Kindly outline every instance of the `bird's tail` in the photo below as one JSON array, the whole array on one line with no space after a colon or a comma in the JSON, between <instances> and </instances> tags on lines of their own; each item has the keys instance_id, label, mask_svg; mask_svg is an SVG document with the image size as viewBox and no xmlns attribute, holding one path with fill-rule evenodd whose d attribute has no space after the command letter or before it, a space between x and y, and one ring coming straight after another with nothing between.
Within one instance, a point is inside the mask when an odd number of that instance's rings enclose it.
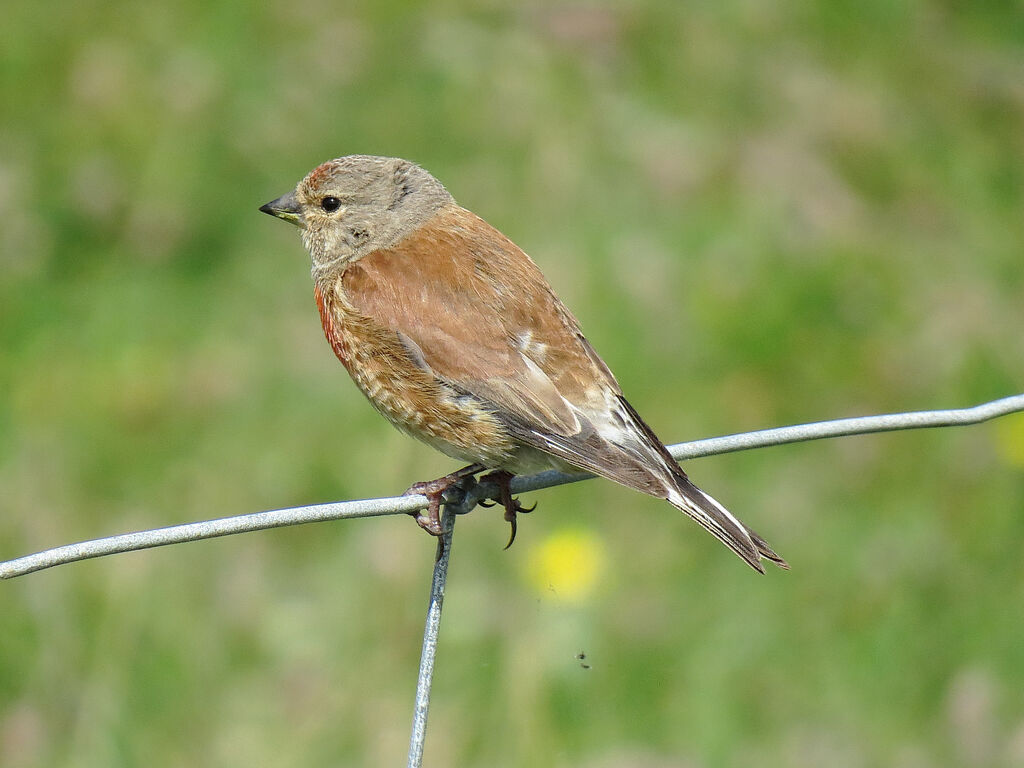
<instances>
[{"instance_id":1,"label":"bird's tail","mask_svg":"<svg viewBox=\"0 0 1024 768\"><path fill-rule=\"evenodd\" d=\"M736 518L719 502L696 486L681 472L673 474L674 487L669 488L667 498L669 502L692 518L721 541L758 572L765 573L761 560L766 559L785 569L789 568L788 563L771 548L764 539Z\"/></svg>"}]
</instances>

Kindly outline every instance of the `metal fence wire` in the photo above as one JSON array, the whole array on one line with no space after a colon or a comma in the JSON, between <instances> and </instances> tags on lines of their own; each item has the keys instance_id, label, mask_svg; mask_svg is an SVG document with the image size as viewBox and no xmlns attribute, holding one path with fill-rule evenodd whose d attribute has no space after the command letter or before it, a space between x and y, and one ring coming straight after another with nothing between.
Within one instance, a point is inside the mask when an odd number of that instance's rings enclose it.
<instances>
[{"instance_id":1,"label":"metal fence wire","mask_svg":"<svg viewBox=\"0 0 1024 768\"><path fill-rule=\"evenodd\" d=\"M59 565L107 555L234 534L320 521L410 513L426 508L428 502L424 495L405 496L331 503L267 511L117 535L57 547L0 563L0 578L9 579ZM826 438L902 430L976 424L1024 410L1024 393L966 408L909 412L832 420L742 433L667 446L673 458L681 460ZM454 525L457 515L470 511L481 501L497 497L498 487L484 481L464 492L456 490L446 500L443 522L444 532L438 543L424 633L407 764L409 768L421 768L431 688L448 567L452 551ZM547 472L514 478L510 488L515 494L587 479L593 475Z\"/></svg>"}]
</instances>

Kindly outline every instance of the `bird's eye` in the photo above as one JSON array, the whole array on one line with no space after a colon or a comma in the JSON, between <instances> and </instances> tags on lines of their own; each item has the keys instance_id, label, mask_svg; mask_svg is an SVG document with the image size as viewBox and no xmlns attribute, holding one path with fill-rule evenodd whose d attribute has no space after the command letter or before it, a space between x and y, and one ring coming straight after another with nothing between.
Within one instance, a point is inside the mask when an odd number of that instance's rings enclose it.
<instances>
[{"instance_id":1,"label":"bird's eye","mask_svg":"<svg viewBox=\"0 0 1024 768\"><path fill-rule=\"evenodd\" d=\"M331 213L339 209L341 205L341 202L337 197L327 196L321 200L321 208L326 212Z\"/></svg>"}]
</instances>

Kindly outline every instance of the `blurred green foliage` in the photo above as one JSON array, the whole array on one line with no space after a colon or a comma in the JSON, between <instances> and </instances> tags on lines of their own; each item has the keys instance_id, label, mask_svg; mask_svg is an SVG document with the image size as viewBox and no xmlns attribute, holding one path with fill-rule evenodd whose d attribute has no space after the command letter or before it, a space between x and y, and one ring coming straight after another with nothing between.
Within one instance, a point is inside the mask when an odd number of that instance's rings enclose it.
<instances>
[{"instance_id":1,"label":"blurred green foliage","mask_svg":"<svg viewBox=\"0 0 1024 768\"><path fill-rule=\"evenodd\" d=\"M371 152L413 158L534 256L640 409L667 442L840 415L965 405L1024 390L1024 14L1018 4L929 2L515 3L226 2L41 4L12 0L0 28L0 558L118 531L305 503L393 494L454 464L393 431L361 398L321 337L303 250L294 231L256 212L323 159ZM1024 766L1024 427L1020 420L975 428L853 438L691 462L690 474L774 543L794 569L760 578L671 508L601 481L544 492L509 553L499 515L484 509L459 522L426 753L428 766ZM286 766L403 764L433 545L409 519L386 518L283 530L93 561L0 584L0 766ZM597 538L604 564L586 595L541 588L530 565L538 548L570 529Z\"/></svg>"}]
</instances>

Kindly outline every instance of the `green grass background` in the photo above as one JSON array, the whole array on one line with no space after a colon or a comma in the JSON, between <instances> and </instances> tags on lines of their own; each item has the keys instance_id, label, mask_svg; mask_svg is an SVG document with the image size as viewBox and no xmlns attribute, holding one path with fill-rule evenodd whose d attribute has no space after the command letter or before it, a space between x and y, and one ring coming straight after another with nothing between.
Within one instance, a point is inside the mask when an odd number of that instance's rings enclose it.
<instances>
[{"instance_id":1,"label":"green grass background","mask_svg":"<svg viewBox=\"0 0 1024 768\"><path fill-rule=\"evenodd\" d=\"M1024 390L1024 15L1020 3L822 2L455 3L227 2L42 4L13 0L0 26L0 558L121 531L305 503L394 494L455 464L393 431L359 396L321 336L305 256L294 230L256 212L324 159L354 152L414 158L535 258L618 376L628 396L667 442L842 415L965 405ZM759 578L673 509L600 480L545 492L508 553L499 514L482 509L459 521L425 756L428 765L635 768L722 766L1024 766L1024 420L964 429L859 437L690 462L690 474L768 538L794 567ZM390 766L404 764L433 543L405 517L300 527L86 562L0 584L0 766ZM586 599L569 599L533 585L527 564L539 543L567 527L594 535L605 550L604 570Z\"/></svg>"}]
</instances>

